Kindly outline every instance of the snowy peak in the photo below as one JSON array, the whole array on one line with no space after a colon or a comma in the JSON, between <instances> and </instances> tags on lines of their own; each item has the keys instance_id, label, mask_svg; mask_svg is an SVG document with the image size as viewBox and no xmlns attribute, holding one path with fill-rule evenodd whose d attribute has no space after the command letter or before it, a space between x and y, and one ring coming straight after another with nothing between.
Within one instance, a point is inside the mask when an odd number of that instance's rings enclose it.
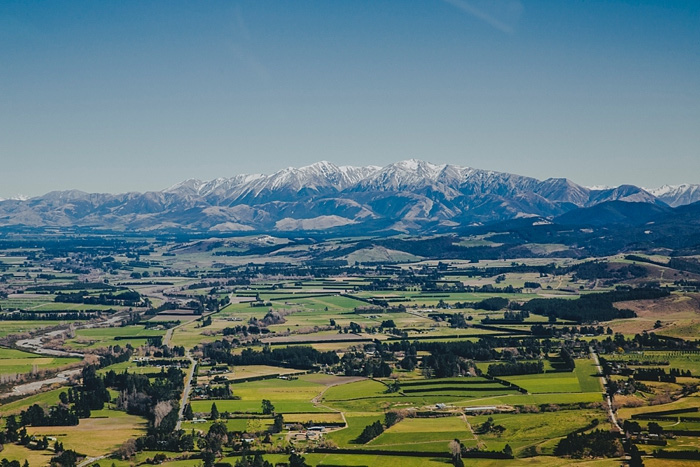
<instances>
[{"instance_id":1,"label":"snowy peak","mask_svg":"<svg viewBox=\"0 0 700 467\"><path fill-rule=\"evenodd\" d=\"M502 185L504 179L509 178L510 174L475 169L467 167L445 164L435 164L414 159L410 159L392 164L378 170L358 183L352 190L357 191L402 191L428 188L435 191L441 191L446 197L454 197L466 190L466 192L488 190L488 186ZM514 176L519 180L527 177Z\"/></svg>"},{"instance_id":2,"label":"snowy peak","mask_svg":"<svg viewBox=\"0 0 700 467\"><path fill-rule=\"evenodd\" d=\"M345 166L339 167L327 161L323 161L299 168L289 167L268 175L256 174L248 174L239 175L229 178L219 178L209 181L190 179L177 184L163 191L188 196L234 200L256 198L261 196L274 197L276 193L282 195L294 194L303 191L324 193L341 191L365 178L381 168L376 166L360 167Z\"/></svg>"},{"instance_id":3,"label":"snowy peak","mask_svg":"<svg viewBox=\"0 0 700 467\"><path fill-rule=\"evenodd\" d=\"M163 191L165 193L170 193L182 196L195 196L202 197L215 196L235 190L242 187L263 177L261 174L245 174L227 178L218 178L208 181L204 181L196 179L189 179L175 185Z\"/></svg>"},{"instance_id":4,"label":"snowy peak","mask_svg":"<svg viewBox=\"0 0 700 467\"><path fill-rule=\"evenodd\" d=\"M264 193L298 193L302 191L321 193L339 192L354 184L378 168L368 167L361 168L348 166L340 167L326 161L322 161L301 168L289 167L267 176L262 176L253 182L245 193L246 196L258 196Z\"/></svg>"},{"instance_id":5,"label":"snowy peak","mask_svg":"<svg viewBox=\"0 0 700 467\"><path fill-rule=\"evenodd\" d=\"M199 197L218 202L283 201L293 195L330 195L345 192L411 192L417 190L428 190L441 193L447 200L462 196L481 197L488 196L512 197L535 196L554 203L569 203L576 206L590 206L601 202L615 200L656 203L658 199L672 206L689 203L700 200L700 185L665 186L654 190L647 190L631 185L622 185L615 187L587 187L581 186L566 178L551 178L543 181L518 175L447 164L436 164L416 159L407 159L383 167L373 166L360 167L352 166L339 166L327 161L321 161L302 167L288 167L268 175L239 175L229 178L219 178L209 181L188 179L163 191L189 197Z\"/></svg>"},{"instance_id":6,"label":"snowy peak","mask_svg":"<svg viewBox=\"0 0 700 467\"><path fill-rule=\"evenodd\" d=\"M12 196L9 198L0 198L0 202L5 201L26 201L30 199L30 197L25 195L19 194Z\"/></svg>"},{"instance_id":7,"label":"snowy peak","mask_svg":"<svg viewBox=\"0 0 700 467\"><path fill-rule=\"evenodd\" d=\"M345 166L339 167L327 161L321 161L298 169L292 168L284 169L295 173L302 188L314 184L319 187L333 187L336 191L341 191L350 186L355 184L372 173L380 169L379 167L370 166L366 167L361 167Z\"/></svg>"},{"instance_id":8,"label":"snowy peak","mask_svg":"<svg viewBox=\"0 0 700 467\"><path fill-rule=\"evenodd\" d=\"M192 178L181 182L174 185L162 191L168 193L180 193L199 194L201 189L207 182Z\"/></svg>"},{"instance_id":9,"label":"snowy peak","mask_svg":"<svg viewBox=\"0 0 700 467\"><path fill-rule=\"evenodd\" d=\"M570 180L565 178L550 178L540 183L536 191L541 196L551 201L564 202L570 203L581 206L586 204L590 198L591 190L585 187L576 184Z\"/></svg>"},{"instance_id":10,"label":"snowy peak","mask_svg":"<svg viewBox=\"0 0 700 467\"><path fill-rule=\"evenodd\" d=\"M666 203L658 199L653 195L643 189L633 185L620 185L620 186L606 190L594 191L591 192L591 196L587 205L590 206L607 201L618 201L635 202L655 204L666 205Z\"/></svg>"},{"instance_id":11,"label":"snowy peak","mask_svg":"<svg viewBox=\"0 0 700 467\"><path fill-rule=\"evenodd\" d=\"M405 189L410 186L415 187L422 187L426 185L437 181L440 172L446 165L437 165L422 161L412 159L391 164L375 172L361 181L358 188L363 189L370 189L380 191L393 191Z\"/></svg>"},{"instance_id":12,"label":"snowy peak","mask_svg":"<svg viewBox=\"0 0 700 467\"><path fill-rule=\"evenodd\" d=\"M664 185L660 187L645 190L666 203L670 206L675 207L683 205L690 204L700 201L700 184L681 184L679 185Z\"/></svg>"}]
</instances>

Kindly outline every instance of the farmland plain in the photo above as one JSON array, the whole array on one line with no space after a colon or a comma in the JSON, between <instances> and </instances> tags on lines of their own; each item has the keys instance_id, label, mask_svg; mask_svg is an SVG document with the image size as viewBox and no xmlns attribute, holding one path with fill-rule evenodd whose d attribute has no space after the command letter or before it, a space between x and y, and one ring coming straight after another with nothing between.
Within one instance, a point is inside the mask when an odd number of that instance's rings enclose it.
<instances>
[{"instance_id":1,"label":"farmland plain","mask_svg":"<svg viewBox=\"0 0 700 467\"><path fill-rule=\"evenodd\" d=\"M114 466L139 465L163 452L165 466L205 465L211 453L218 462L235 465L245 452L262 454L269 462L288 462L291 451L303 454L309 465L450 465L462 460L466 465L621 465L638 449L647 465L659 465L656 448L683 454L698 448L700 355L693 331L700 322L697 289L685 284L700 280L697 274L632 260L621 254L577 259L561 244L530 244L527 257L438 259L391 249L363 248L330 260L314 261L356 241L314 239L313 247L297 239L278 239L280 249L266 255L255 253L262 238L252 235L235 239L123 239L109 247L48 250L42 255L16 248L0 261L5 275L0 290L11 292L0 297L0 384L6 397L0 401L5 440L0 456L42 467L66 450ZM581 452L566 452L565 439L592 437L602 431L611 444L609 452L594 455L590 445ZM454 239L463 248L496 248L500 244L481 236ZM75 413L79 423L50 425L45 418L28 416L32 414ZM84 393L102 397L88 412L80 408ZM28 435L13 437L11 416L22 425ZM37 382L31 393L14 394L16 386ZM20 346L27 338L39 341L37 347ZM586 297L608 297L588 307ZM62 370L75 367L78 372L59 378ZM670 257L655 254L653 262L670 261ZM655 435L653 421L661 425L662 435ZM544 308L555 299L557 308Z\"/></svg>"}]
</instances>

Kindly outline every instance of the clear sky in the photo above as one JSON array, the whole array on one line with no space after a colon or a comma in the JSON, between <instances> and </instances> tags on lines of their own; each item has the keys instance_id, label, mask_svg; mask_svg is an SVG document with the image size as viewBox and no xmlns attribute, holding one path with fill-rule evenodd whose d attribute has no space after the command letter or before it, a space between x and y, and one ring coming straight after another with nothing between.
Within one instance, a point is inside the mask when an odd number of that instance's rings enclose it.
<instances>
[{"instance_id":1,"label":"clear sky","mask_svg":"<svg viewBox=\"0 0 700 467\"><path fill-rule=\"evenodd\" d=\"M4 1L0 2L0 197L41 194L58 189L110 192L158 190L188 178L208 179L252 172L268 173L325 159L339 165L383 165L410 157L541 177L567 177L582 185L632 183L644 186L700 181L700 1L452 0L138 1Z\"/></svg>"}]
</instances>

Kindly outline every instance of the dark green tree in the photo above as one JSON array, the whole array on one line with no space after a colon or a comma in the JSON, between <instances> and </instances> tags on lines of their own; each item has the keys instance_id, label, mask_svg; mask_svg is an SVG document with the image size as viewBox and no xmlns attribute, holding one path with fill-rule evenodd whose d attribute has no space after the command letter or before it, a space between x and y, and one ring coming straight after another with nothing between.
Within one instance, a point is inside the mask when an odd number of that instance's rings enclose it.
<instances>
[{"instance_id":1,"label":"dark green tree","mask_svg":"<svg viewBox=\"0 0 700 467\"><path fill-rule=\"evenodd\" d=\"M77 467L78 456L76 452L70 449L64 451L58 455L51 458L50 462L52 466L69 467Z\"/></svg>"},{"instance_id":2,"label":"dark green tree","mask_svg":"<svg viewBox=\"0 0 700 467\"><path fill-rule=\"evenodd\" d=\"M304 457L296 453L292 453L289 458L289 467L311 467L306 462Z\"/></svg>"},{"instance_id":3,"label":"dark green tree","mask_svg":"<svg viewBox=\"0 0 700 467\"><path fill-rule=\"evenodd\" d=\"M213 467L213 466L216 461L216 457L214 453L208 450L206 450L201 453L203 464L206 467Z\"/></svg>"},{"instance_id":4,"label":"dark green tree","mask_svg":"<svg viewBox=\"0 0 700 467\"><path fill-rule=\"evenodd\" d=\"M284 423L283 416L282 414L278 414L274 416L274 421L271 432L272 431L274 433L278 433L282 431L284 427Z\"/></svg>"},{"instance_id":5,"label":"dark green tree","mask_svg":"<svg viewBox=\"0 0 700 467\"><path fill-rule=\"evenodd\" d=\"M663 427L662 427L656 422L649 422L648 427L647 427L650 434L654 434L661 435L663 431Z\"/></svg>"},{"instance_id":6,"label":"dark green tree","mask_svg":"<svg viewBox=\"0 0 700 467\"><path fill-rule=\"evenodd\" d=\"M503 450L503 453L508 456L511 457L513 456L513 451L509 444L506 444Z\"/></svg>"},{"instance_id":7,"label":"dark green tree","mask_svg":"<svg viewBox=\"0 0 700 467\"><path fill-rule=\"evenodd\" d=\"M266 415L274 414L275 410L274 405L272 404L270 400L264 399L262 401L262 413Z\"/></svg>"}]
</instances>

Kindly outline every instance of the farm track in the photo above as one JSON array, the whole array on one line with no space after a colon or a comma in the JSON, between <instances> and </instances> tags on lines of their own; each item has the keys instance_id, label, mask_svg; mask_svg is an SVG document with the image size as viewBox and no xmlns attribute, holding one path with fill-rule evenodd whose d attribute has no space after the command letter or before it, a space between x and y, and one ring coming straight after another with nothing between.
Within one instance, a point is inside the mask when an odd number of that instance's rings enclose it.
<instances>
[{"instance_id":1,"label":"farm track","mask_svg":"<svg viewBox=\"0 0 700 467\"><path fill-rule=\"evenodd\" d=\"M348 427L347 421L344 412L325 405L321 403L322 398L326 391L332 387L353 382L365 380L367 378L361 377L350 379L347 381L339 382L328 385L317 395L310 401L317 407L322 407L336 413L340 413L342 419L345 426L337 429L344 429ZM337 431L339 430L332 430Z\"/></svg>"},{"instance_id":2,"label":"farm track","mask_svg":"<svg viewBox=\"0 0 700 467\"><path fill-rule=\"evenodd\" d=\"M478 441L478 439L475 433L474 432L473 428L469 422L467 417L465 413L462 413L461 416L464 421L466 425L466 426L471 434L473 439Z\"/></svg>"},{"instance_id":3,"label":"farm track","mask_svg":"<svg viewBox=\"0 0 700 467\"><path fill-rule=\"evenodd\" d=\"M348 428L348 424L344 412L325 405L321 403L321 400L326 391L330 388L336 386L353 382L359 381L367 379L363 377L359 377L347 381L335 383L328 385L317 395L310 401L317 407L321 407L327 409L332 412L340 414L343 422L344 426L330 429L326 432L330 432L339 431ZM289 431L284 439L288 442L293 438L297 436L301 432L295 432Z\"/></svg>"},{"instance_id":4,"label":"farm track","mask_svg":"<svg viewBox=\"0 0 700 467\"><path fill-rule=\"evenodd\" d=\"M109 455L101 455L103 456L95 457L88 457L79 463L78 462L77 467L85 467L89 465L91 465L97 461L98 461L107 457Z\"/></svg>"}]
</instances>

